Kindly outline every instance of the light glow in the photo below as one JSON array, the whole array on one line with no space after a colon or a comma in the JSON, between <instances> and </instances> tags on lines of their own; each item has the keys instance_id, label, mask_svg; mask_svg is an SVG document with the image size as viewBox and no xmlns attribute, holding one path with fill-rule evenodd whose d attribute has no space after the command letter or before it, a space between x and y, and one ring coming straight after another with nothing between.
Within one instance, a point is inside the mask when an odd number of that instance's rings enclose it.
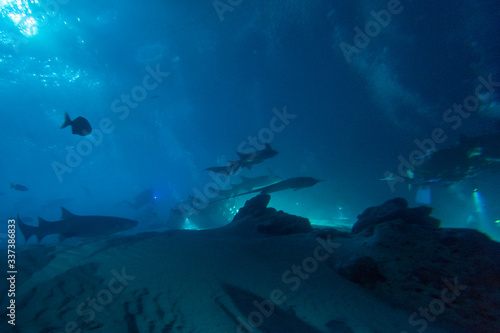
<instances>
[{"instance_id":1,"label":"light glow","mask_svg":"<svg viewBox=\"0 0 500 333\"><path fill-rule=\"evenodd\" d=\"M38 6L38 0L0 0L0 12L3 17L8 17L25 37L32 37L38 33L38 24L33 15L31 10L29 6L34 4Z\"/></svg>"}]
</instances>

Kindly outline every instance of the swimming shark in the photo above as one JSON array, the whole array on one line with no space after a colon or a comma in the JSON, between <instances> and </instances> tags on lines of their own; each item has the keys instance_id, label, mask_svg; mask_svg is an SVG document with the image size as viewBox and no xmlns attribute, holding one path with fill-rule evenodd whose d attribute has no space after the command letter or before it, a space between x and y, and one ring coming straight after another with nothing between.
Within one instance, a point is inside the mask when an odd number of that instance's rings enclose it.
<instances>
[{"instance_id":1,"label":"swimming shark","mask_svg":"<svg viewBox=\"0 0 500 333\"><path fill-rule=\"evenodd\" d=\"M253 193L268 194L272 193L286 190L291 189L295 191L300 189L309 187L313 186L323 180L319 180L311 177L294 177L270 185L253 190L242 193L240 193L221 199L211 201L207 204L210 204L224 200Z\"/></svg>"},{"instance_id":2,"label":"swimming shark","mask_svg":"<svg viewBox=\"0 0 500 333\"><path fill-rule=\"evenodd\" d=\"M227 198L231 197L236 194L240 193L244 191L248 191L252 190L256 188L261 188L268 185L275 183L283 179L275 174L272 170L268 168L269 174L264 176L250 177L240 176L242 181L236 184L232 183L230 188L226 189L221 189L217 190L217 195Z\"/></svg>"},{"instance_id":3,"label":"swimming shark","mask_svg":"<svg viewBox=\"0 0 500 333\"><path fill-rule=\"evenodd\" d=\"M39 222L38 227L31 226L26 224L17 216L20 229L27 241L33 235L37 236L38 243L47 235L58 234L63 238L80 237L86 238L109 235L136 227L138 222L130 219L104 216L81 216L73 214L61 206L62 216L60 221L49 222L39 217Z\"/></svg>"},{"instance_id":4,"label":"swimming shark","mask_svg":"<svg viewBox=\"0 0 500 333\"><path fill-rule=\"evenodd\" d=\"M270 144L266 143L265 145L265 149L261 150L257 150L251 153L247 153L237 152L240 159L237 161L229 161L231 166L235 167L239 169L245 167L251 169L253 165L256 165L261 163L265 160L269 159L276 156L278 152L271 148Z\"/></svg>"},{"instance_id":5,"label":"swimming shark","mask_svg":"<svg viewBox=\"0 0 500 333\"><path fill-rule=\"evenodd\" d=\"M232 187L240 190L244 190L248 191L256 188L260 188L277 182L283 179L282 178L274 174L272 170L268 169L270 174L264 176L250 177L240 176L242 182L238 184L232 184Z\"/></svg>"},{"instance_id":6,"label":"swimming shark","mask_svg":"<svg viewBox=\"0 0 500 333\"><path fill-rule=\"evenodd\" d=\"M227 176L228 176L237 172L239 168L239 166L230 164L230 165L225 166L221 166L211 167L204 169L204 171L209 171L226 175Z\"/></svg>"}]
</instances>

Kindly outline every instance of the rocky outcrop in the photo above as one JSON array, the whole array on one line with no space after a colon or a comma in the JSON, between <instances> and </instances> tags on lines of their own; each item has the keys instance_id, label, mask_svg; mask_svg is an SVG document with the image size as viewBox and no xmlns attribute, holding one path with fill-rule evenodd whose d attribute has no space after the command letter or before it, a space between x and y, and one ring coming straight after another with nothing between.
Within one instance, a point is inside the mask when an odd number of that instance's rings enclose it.
<instances>
[{"instance_id":1,"label":"rocky outcrop","mask_svg":"<svg viewBox=\"0 0 500 333\"><path fill-rule=\"evenodd\" d=\"M269 194L261 194L247 201L244 206L239 211L234 218L230 226L234 224L241 228L249 229L257 232L261 234L273 235L276 236L311 232L313 229L308 219L286 213L282 211L276 211L276 209L267 207L271 198Z\"/></svg>"},{"instance_id":2,"label":"rocky outcrop","mask_svg":"<svg viewBox=\"0 0 500 333\"><path fill-rule=\"evenodd\" d=\"M406 200L402 198L396 198L386 202L380 206L367 208L362 214L358 216L358 220L354 225L352 229L353 233L365 232L371 234L375 225L386 222L399 220L409 224L432 228L438 228L440 224L439 220L430 216L432 212L432 208L426 206L422 206L414 208L408 208L408 204Z\"/></svg>"},{"instance_id":3,"label":"rocky outcrop","mask_svg":"<svg viewBox=\"0 0 500 333\"><path fill-rule=\"evenodd\" d=\"M415 329L423 329L427 322L438 320L444 323L452 323L454 332L498 332L500 323L500 244L491 240L485 235L475 230L465 229L438 228L440 221L429 216L431 209L426 207L409 208L405 199L397 198L376 207L367 208L359 217L352 229L352 237L344 247L339 247L335 266L338 273L351 281L371 290L374 294L399 307L415 310L414 317L409 321Z\"/></svg>"}]
</instances>

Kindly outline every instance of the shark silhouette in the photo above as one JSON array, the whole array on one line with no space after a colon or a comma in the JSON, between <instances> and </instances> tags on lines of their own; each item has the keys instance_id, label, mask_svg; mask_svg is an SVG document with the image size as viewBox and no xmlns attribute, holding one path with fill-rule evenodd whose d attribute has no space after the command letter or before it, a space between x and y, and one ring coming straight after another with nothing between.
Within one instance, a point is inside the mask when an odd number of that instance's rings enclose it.
<instances>
[{"instance_id":1,"label":"shark silhouette","mask_svg":"<svg viewBox=\"0 0 500 333\"><path fill-rule=\"evenodd\" d=\"M47 235L57 234L64 238L79 237L83 237L87 238L106 235L110 235L115 233L134 228L139 222L129 219L105 216L80 216L73 214L61 206L62 216L62 220L50 222L38 217L39 223L38 227L34 227L26 224L17 216L19 227L24 236L27 241L31 236L35 235L39 243Z\"/></svg>"},{"instance_id":2,"label":"shark silhouette","mask_svg":"<svg viewBox=\"0 0 500 333\"><path fill-rule=\"evenodd\" d=\"M300 189L309 187L313 186L323 180L319 180L311 177L293 177L273 184L242 193L240 193L221 199L210 201L209 204L236 197L254 193L267 194L286 190L291 189L295 191Z\"/></svg>"},{"instance_id":3,"label":"shark silhouette","mask_svg":"<svg viewBox=\"0 0 500 333\"><path fill-rule=\"evenodd\" d=\"M251 169L253 165L256 165L261 163L268 159L275 157L279 153L271 148L270 144L266 143L265 148L261 150L257 150L251 153L247 153L237 152L240 159L237 161L229 161L230 165L237 170L244 167L250 169Z\"/></svg>"},{"instance_id":4,"label":"shark silhouette","mask_svg":"<svg viewBox=\"0 0 500 333\"><path fill-rule=\"evenodd\" d=\"M246 177L240 175L242 182L238 184L232 184L232 187L237 188L238 190L242 189L247 191L252 190L256 188L261 188L268 185L275 183L283 179L276 175L269 168L269 174L264 176L252 177Z\"/></svg>"}]
</instances>

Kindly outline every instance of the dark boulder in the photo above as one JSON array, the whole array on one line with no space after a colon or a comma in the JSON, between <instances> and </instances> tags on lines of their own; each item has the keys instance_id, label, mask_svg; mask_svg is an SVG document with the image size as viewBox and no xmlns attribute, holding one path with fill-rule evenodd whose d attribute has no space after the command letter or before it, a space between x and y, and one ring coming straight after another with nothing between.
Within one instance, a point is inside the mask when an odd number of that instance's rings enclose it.
<instances>
[{"instance_id":1,"label":"dark boulder","mask_svg":"<svg viewBox=\"0 0 500 333\"><path fill-rule=\"evenodd\" d=\"M373 227L379 224L391 221L401 220L408 224L417 225L432 228L438 228L440 224L439 220L430 216L432 212L432 208L426 206L422 206L414 208L408 208L408 202L402 198L397 198L390 200L379 206L367 208L363 213L358 216L358 221L352 226L352 233L359 233L365 231L369 234L373 234Z\"/></svg>"}]
</instances>

